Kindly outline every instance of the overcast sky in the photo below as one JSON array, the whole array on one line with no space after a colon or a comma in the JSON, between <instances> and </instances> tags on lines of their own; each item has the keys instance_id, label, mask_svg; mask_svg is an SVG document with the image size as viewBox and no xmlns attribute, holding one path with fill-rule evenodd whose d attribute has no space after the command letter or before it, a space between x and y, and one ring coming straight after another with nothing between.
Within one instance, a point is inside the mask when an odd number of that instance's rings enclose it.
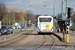
<instances>
[{"instance_id":1,"label":"overcast sky","mask_svg":"<svg viewBox=\"0 0 75 50\"><path fill-rule=\"evenodd\" d=\"M46 14L51 15L53 15L53 4L54 2L56 6L55 7L55 15L58 15L56 14L61 13L61 8L62 0L60 1L61 0L56 0L56 3L55 0L0 0L0 2L3 2L6 6L11 7L13 6L17 6L25 10L26 11L27 10L31 10L35 15L39 14L42 15ZM75 4L75 0L68 0L68 6L72 8L73 8L73 7ZM63 10L65 14L66 10L65 8L66 4L65 5L66 1L63 1ZM45 7L43 6L46 5ZM22 1L23 1L23 2L22 3ZM58 5L58 6L57 7L57 5Z\"/></svg>"}]
</instances>

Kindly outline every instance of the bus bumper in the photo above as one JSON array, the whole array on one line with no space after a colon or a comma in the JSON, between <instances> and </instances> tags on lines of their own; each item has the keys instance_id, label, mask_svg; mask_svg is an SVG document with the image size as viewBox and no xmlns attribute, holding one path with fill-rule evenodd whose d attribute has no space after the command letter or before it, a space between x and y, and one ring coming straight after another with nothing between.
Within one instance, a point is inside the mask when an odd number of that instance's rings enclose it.
<instances>
[{"instance_id":1,"label":"bus bumper","mask_svg":"<svg viewBox=\"0 0 75 50\"><path fill-rule=\"evenodd\" d=\"M38 32L38 34L43 35L49 35L53 33L54 32Z\"/></svg>"}]
</instances>

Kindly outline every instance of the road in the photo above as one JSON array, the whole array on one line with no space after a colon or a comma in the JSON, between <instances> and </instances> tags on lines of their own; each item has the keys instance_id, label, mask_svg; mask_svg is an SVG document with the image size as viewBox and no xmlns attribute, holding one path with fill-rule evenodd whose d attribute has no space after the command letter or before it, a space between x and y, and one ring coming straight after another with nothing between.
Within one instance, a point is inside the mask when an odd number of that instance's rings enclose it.
<instances>
[{"instance_id":1,"label":"road","mask_svg":"<svg viewBox=\"0 0 75 50\"><path fill-rule=\"evenodd\" d=\"M6 48L6 50L7 50L7 47L9 50L11 50L11 49L28 49L28 50L55 50L55 49L58 50L58 49L61 49L62 50L63 49L63 50L65 50L64 48L62 48L63 46L61 48L59 48L59 46L57 46L57 49L56 46L54 46L56 42L57 43L57 40L59 44L58 38L53 35L53 34L50 34L50 35L39 35L37 34L37 29L30 29L29 30L22 33L16 33L16 34L8 35L8 36L3 36L3 37L0 37L0 49L5 49ZM62 48L62 49L61 48Z\"/></svg>"},{"instance_id":2,"label":"road","mask_svg":"<svg viewBox=\"0 0 75 50\"><path fill-rule=\"evenodd\" d=\"M20 29L13 29L13 33L14 32L20 31ZM1 37L13 35L11 34L7 35L4 35L0 36ZM31 30L31 28L27 28L29 29L21 29L24 30ZM33 29L34 29L34 28L33 27Z\"/></svg>"}]
</instances>

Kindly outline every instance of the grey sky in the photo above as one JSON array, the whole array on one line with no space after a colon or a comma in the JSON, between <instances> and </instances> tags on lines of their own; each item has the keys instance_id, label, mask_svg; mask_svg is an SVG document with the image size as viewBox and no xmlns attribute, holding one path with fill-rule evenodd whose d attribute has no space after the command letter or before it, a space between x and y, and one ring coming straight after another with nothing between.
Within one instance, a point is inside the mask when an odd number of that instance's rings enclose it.
<instances>
[{"instance_id":1,"label":"grey sky","mask_svg":"<svg viewBox=\"0 0 75 50\"><path fill-rule=\"evenodd\" d=\"M31 10L35 15L38 14L45 15L43 14L53 15L53 3L55 3L55 5L61 5L62 1L63 0L59 1L61 0L57 0L55 1L57 2L52 2L56 0L54 0L0 0L0 2L2 2L6 4L6 6L10 7L8 6L12 7L10 6L16 6L20 7L26 11L27 10ZM61 6L55 6L55 15L58 15L56 14L61 13ZM75 0L68 0L68 6L72 8L73 8L73 7L75 4ZM65 5L66 2L64 0L64 4L62 5L64 5L63 9L64 9L63 11L65 12L65 8L66 4ZM41 5L43 5L48 5L45 7ZM29 5L33 5L34 6L29 6ZM24 1L26 2L21 2ZM29 1L30 1L30 2L29 3ZM36 3L36 1L37 1L37 2ZM50 3L50 1L51 1L51 2Z\"/></svg>"}]
</instances>

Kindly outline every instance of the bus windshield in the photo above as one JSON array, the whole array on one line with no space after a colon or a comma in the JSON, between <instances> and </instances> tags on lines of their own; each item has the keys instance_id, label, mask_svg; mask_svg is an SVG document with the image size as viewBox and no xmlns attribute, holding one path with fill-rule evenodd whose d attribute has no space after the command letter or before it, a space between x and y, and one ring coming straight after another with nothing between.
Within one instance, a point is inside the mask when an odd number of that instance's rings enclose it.
<instances>
[{"instance_id":1,"label":"bus windshield","mask_svg":"<svg viewBox=\"0 0 75 50\"><path fill-rule=\"evenodd\" d=\"M42 22L51 22L51 18L39 18L39 21Z\"/></svg>"}]
</instances>

